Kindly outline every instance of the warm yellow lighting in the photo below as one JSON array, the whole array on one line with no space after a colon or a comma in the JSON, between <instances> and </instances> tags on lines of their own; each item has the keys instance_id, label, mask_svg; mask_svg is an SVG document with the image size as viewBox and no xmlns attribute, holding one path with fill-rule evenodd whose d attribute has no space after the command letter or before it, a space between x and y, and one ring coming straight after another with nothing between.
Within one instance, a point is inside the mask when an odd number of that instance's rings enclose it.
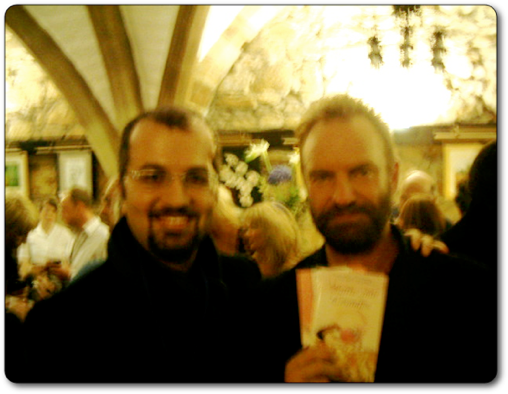
<instances>
[{"instance_id":1,"label":"warm yellow lighting","mask_svg":"<svg viewBox=\"0 0 508 394\"><path fill-rule=\"evenodd\" d=\"M203 59L211 48L220 37L222 34L244 7L245 6L232 6L220 5L218 6L210 6L210 8L200 44L198 55L199 62Z\"/></svg>"},{"instance_id":2,"label":"warm yellow lighting","mask_svg":"<svg viewBox=\"0 0 508 394\"><path fill-rule=\"evenodd\" d=\"M450 105L451 93L445 86L442 75L435 72L431 65L416 65L409 69L404 68L397 64L376 69L363 67L349 76L349 86L339 85L337 90L329 86L329 93L342 93L347 92L353 96L360 98L379 112L392 129L400 129L442 121L446 121L447 111Z\"/></svg>"}]
</instances>

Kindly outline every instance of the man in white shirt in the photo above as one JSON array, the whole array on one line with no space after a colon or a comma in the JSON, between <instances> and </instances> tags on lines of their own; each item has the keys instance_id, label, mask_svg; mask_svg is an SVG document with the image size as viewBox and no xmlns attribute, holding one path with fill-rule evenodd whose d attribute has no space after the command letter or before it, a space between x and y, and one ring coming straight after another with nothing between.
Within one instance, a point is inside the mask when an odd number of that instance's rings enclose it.
<instances>
[{"instance_id":1,"label":"man in white shirt","mask_svg":"<svg viewBox=\"0 0 508 394\"><path fill-rule=\"evenodd\" d=\"M75 236L67 227L57 223L58 207L58 201L54 198L48 198L43 202L40 214L40 221L37 227L28 234L27 241L18 250L18 260L24 265L31 268L34 266L44 266L49 262L68 262Z\"/></svg>"},{"instance_id":2,"label":"man in white shirt","mask_svg":"<svg viewBox=\"0 0 508 394\"><path fill-rule=\"evenodd\" d=\"M107 245L109 238L109 227L101 221L99 217L94 214L91 197L87 191L79 188L74 188L66 192L62 200L62 217L67 224L76 230L78 234L74 243L70 256L70 278L72 282L83 269L90 268L91 265L95 265L99 262L105 260L107 256Z\"/></svg>"}]
</instances>

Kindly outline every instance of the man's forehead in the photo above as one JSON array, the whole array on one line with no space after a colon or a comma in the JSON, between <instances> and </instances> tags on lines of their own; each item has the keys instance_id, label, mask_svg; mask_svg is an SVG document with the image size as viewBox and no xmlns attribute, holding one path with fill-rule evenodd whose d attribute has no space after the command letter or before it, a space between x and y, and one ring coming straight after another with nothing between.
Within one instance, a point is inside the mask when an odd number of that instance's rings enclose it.
<instances>
[{"instance_id":1,"label":"man's forehead","mask_svg":"<svg viewBox=\"0 0 508 394\"><path fill-rule=\"evenodd\" d=\"M353 148L358 152L365 154L372 150L379 152L379 147L382 143L382 138L376 130L374 125L365 117L360 115L356 115L348 118L340 118L324 119L317 122L310 131L302 147L302 156L304 160L320 158L324 158L323 155L329 155L334 156L344 149L349 149ZM315 149L319 151L319 157L316 157Z\"/></svg>"},{"instance_id":2,"label":"man's forehead","mask_svg":"<svg viewBox=\"0 0 508 394\"><path fill-rule=\"evenodd\" d=\"M143 119L134 128L130 137L129 152L129 163L137 167L142 166L175 167L171 169L178 172L178 168L183 169L199 166L213 166L216 153L215 143L212 132L207 128L200 125L199 122L192 125L189 129L185 129L174 127L148 119Z\"/></svg>"},{"instance_id":3,"label":"man's forehead","mask_svg":"<svg viewBox=\"0 0 508 394\"><path fill-rule=\"evenodd\" d=\"M213 133L211 130L199 122L194 122L187 128L183 128L169 125L149 119L143 119L134 126L130 139L129 150L136 147L137 143L144 140L146 141L146 138L153 138L154 135L171 137L175 135L180 135L184 137L184 139L193 138L199 140L191 145L190 148L210 147L213 156L217 149ZM180 144L176 139L173 143ZM187 150L189 147L185 142Z\"/></svg>"},{"instance_id":4,"label":"man's forehead","mask_svg":"<svg viewBox=\"0 0 508 394\"><path fill-rule=\"evenodd\" d=\"M145 132L150 131L163 131L188 134L189 135L195 135L203 139L213 141L213 132L201 122L195 120L190 122L187 127L184 127L176 125L171 125L151 119L142 119L134 126L131 137L131 140L139 135L141 135Z\"/></svg>"},{"instance_id":5,"label":"man's forehead","mask_svg":"<svg viewBox=\"0 0 508 394\"><path fill-rule=\"evenodd\" d=\"M325 133L330 132L334 134L340 134L346 136L344 137L352 136L352 133L359 134L369 134L373 132L377 134L374 124L365 116L360 114L345 117L327 118L317 121L311 129L309 135L320 133Z\"/></svg>"}]
</instances>

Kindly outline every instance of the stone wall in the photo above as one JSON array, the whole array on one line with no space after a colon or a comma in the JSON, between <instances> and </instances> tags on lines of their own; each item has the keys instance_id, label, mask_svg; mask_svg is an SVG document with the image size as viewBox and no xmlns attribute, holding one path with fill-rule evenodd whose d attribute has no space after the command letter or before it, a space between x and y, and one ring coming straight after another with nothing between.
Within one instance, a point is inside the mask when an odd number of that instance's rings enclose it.
<instances>
[{"instance_id":1,"label":"stone wall","mask_svg":"<svg viewBox=\"0 0 508 394\"><path fill-rule=\"evenodd\" d=\"M359 74L358 79L370 69L368 40L374 35L378 36L385 55L384 67L399 67L399 55L401 42L400 21L394 17L392 7L323 7L294 6L287 7L261 30L255 38L244 46L238 59L217 89L208 113L208 119L216 129L226 131L260 131L272 129L293 129L311 102L338 89L347 92L355 81L352 74ZM452 123L495 123L497 90L496 75L496 33L497 29L495 12L489 7L428 7L419 16L413 18L412 60L429 66L433 61L433 34L437 29L445 35L442 59L444 63L443 82L450 95L449 112L442 117ZM386 99L393 99L393 92L386 90Z\"/></svg>"}]
</instances>

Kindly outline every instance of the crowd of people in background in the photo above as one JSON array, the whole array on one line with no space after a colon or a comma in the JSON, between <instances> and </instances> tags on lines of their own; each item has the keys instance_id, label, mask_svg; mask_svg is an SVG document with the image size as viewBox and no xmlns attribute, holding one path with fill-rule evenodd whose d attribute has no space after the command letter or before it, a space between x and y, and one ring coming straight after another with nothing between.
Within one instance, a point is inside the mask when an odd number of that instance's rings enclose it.
<instances>
[{"instance_id":1,"label":"crowd of people in background","mask_svg":"<svg viewBox=\"0 0 508 394\"><path fill-rule=\"evenodd\" d=\"M221 152L214 132L199 115L182 108L164 108L142 114L125 128L119 158L120 175L109 180L97 210L89 192L77 187L64 192L60 199L46 198L38 211L32 202L17 194L5 193L6 375L14 382L233 382L334 381L337 376L327 354L318 349L301 349L293 276L296 268L345 264L391 275L392 292L389 300L376 381L400 382L489 381L495 377L495 298L490 290L478 295L497 268L497 143L488 143L476 158L461 194L468 204L460 206L462 217L455 225L447 221L436 200L438 189L434 178L419 170L401 180L399 204L393 205L399 170L383 123L366 105L342 95L311 109L299 129L303 168L309 195L309 212L315 224L302 223L281 201L261 201L244 210L235 205L228 190L215 177ZM479 325L462 326L463 334L445 342L430 332L437 316L445 320L444 308L455 308L443 332L451 334L456 325L477 313L486 325L479 331L493 337L481 347L467 335ZM406 248L400 230L419 229L416 237L429 236L448 245L449 253L435 252L428 258ZM73 341L73 353L62 357L49 339L44 345L30 342L32 333ZM47 355L44 365L25 362L32 348ZM395 317L403 308L400 297L414 301L412 317ZM468 351L489 359L472 362L458 341L468 337ZM416 323L427 339L419 344L410 333ZM319 241L309 245L307 231L319 232ZM465 316L463 303L473 297L479 297ZM245 334L256 336L250 345L239 349ZM488 267L487 274L468 263L472 259ZM424 368L435 350L433 371ZM465 285L476 281L476 291L466 292ZM414 285L410 292L403 290L404 283ZM455 290L463 299L449 299ZM454 276L465 282L452 285ZM374 225L363 225L364 216ZM446 362L456 365L444 371Z\"/></svg>"},{"instance_id":2,"label":"crowd of people in background","mask_svg":"<svg viewBox=\"0 0 508 394\"><path fill-rule=\"evenodd\" d=\"M10 297L8 311L15 306L19 307L21 300L25 300L30 307L37 302L48 298L65 287L71 282L105 260L107 253L107 244L109 237L109 232L106 225L102 223L94 212L91 195L86 191L79 188L73 188L64 194L60 201L52 197L42 201L35 227L26 232L22 242L14 250L10 245L6 252L6 256L14 267L15 262L19 279L24 285L24 291L22 297ZM31 209L36 209L35 204L19 194L8 192L6 196L6 207L17 206L19 211ZM15 220L15 225L7 227L6 240L24 220L29 220L31 216L26 215ZM14 208L9 208L6 218L6 226L14 212Z\"/></svg>"},{"instance_id":3,"label":"crowd of people in background","mask_svg":"<svg viewBox=\"0 0 508 394\"><path fill-rule=\"evenodd\" d=\"M34 300L43 299L64 287L68 281L89 271L105 260L109 235L122 215L121 193L118 178L114 177L106 185L95 216L91 196L84 190L75 188L67 193L61 201L53 197L43 200L40 206L39 220L36 227L28 232L26 241L20 244L15 253L20 279L32 281L31 295ZM468 231L474 232L470 239L486 234L483 238L492 244L492 240L496 240L497 224L496 205L493 200L497 195L497 161L496 143L489 143L471 169L475 179L469 183L467 178L457 186L457 207L464 217L453 228L437 202L438 195L436 182L429 174L419 170L411 172L402 180L399 203L393 207L393 222L403 230L415 229L438 240L444 237L453 250L480 249L476 252L468 251L474 259L481 258L485 251L477 242L463 242L455 240L457 232L465 232L465 224L477 217L482 220L479 226L467 225ZM304 236L314 228L304 227L283 203L275 201L259 202L248 208L240 208L233 200L232 193L221 184L210 233L219 251L225 254L246 254L256 261L264 278L273 277L291 268L304 257L309 255L321 246L320 239L306 250ZM87 233L84 229L88 224L97 227L96 241L89 241L83 247L81 240ZM468 210L473 195L477 196L472 208ZM79 248L85 256L76 261ZM78 244L74 244L78 234L82 234ZM74 213L81 208L83 213ZM491 260L496 261L497 253ZM8 200L15 197L10 194Z\"/></svg>"}]
</instances>

